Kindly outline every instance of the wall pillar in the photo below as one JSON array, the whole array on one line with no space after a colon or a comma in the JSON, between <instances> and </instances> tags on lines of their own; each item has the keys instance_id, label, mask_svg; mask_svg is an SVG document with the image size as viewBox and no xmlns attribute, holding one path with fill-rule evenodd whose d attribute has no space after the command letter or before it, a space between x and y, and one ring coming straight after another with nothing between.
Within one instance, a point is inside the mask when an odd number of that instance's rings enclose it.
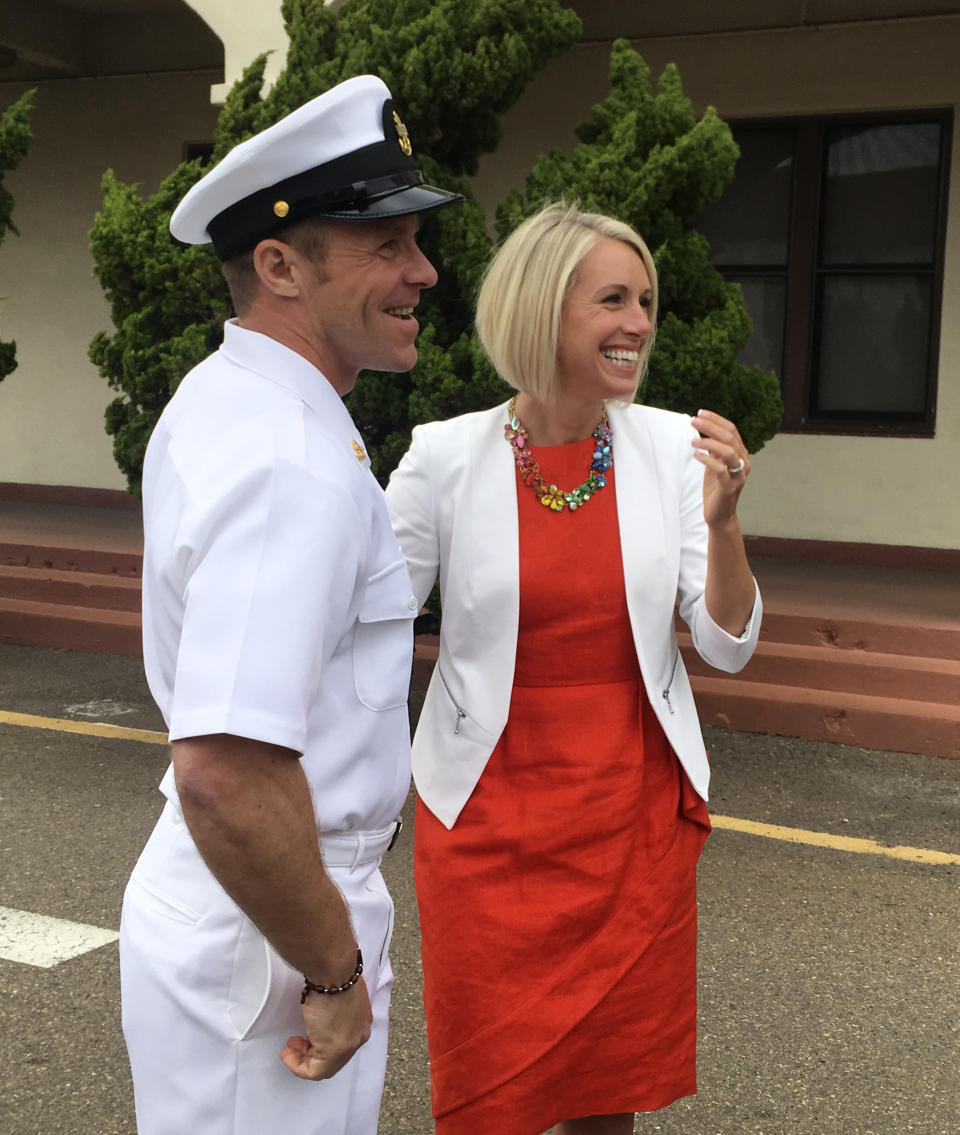
<instances>
[{"instance_id":1,"label":"wall pillar","mask_svg":"<svg viewBox=\"0 0 960 1135\"><path fill-rule=\"evenodd\" d=\"M288 41L281 14L281 0L185 0L188 6L194 10L220 39L224 47L224 82L211 85L210 92L211 104L222 106L231 87L257 55L269 51L264 77L264 90L268 89L285 65Z\"/></svg>"}]
</instances>

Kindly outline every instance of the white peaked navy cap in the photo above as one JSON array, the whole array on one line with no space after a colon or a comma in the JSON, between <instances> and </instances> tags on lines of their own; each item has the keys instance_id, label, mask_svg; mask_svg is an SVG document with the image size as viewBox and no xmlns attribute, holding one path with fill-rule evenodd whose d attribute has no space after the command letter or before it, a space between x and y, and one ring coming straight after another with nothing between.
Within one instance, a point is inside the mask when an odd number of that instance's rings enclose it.
<instances>
[{"instance_id":1,"label":"white peaked navy cap","mask_svg":"<svg viewBox=\"0 0 960 1135\"><path fill-rule=\"evenodd\" d=\"M410 137L394 106L389 90L380 78L369 75L352 78L316 97L264 131L237 145L184 196L171 217L170 230L175 238L190 245L212 242L221 260L252 247L267 235L282 237L282 228L309 216L360 221L423 212L462 202L461 195L426 185L414 158Z\"/></svg>"}]
</instances>

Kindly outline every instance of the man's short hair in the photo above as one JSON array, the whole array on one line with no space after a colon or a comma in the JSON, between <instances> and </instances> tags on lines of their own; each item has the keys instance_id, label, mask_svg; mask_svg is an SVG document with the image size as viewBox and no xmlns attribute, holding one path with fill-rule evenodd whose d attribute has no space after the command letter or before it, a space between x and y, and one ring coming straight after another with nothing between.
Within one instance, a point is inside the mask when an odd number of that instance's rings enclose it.
<instances>
[{"instance_id":1,"label":"man's short hair","mask_svg":"<svg viewBox=\"0 0 960 1135\"><path fill-rule=\"evenodd\" d=\"M259 291L260 283L254 264L254 246L237 253L222 263L221 270L226 281L236 315L241 317L250 309ZM302 255L316 263L321 262L325 254L329 227L329 223L318 217L308 217L279 231L273 238L289 245Z\"/></svg>"},{"instance_id":2,"label":"man's short hair","mask_svg":"<svg viewBox=\"0 0 960 1135\"><path fill-rule=\"evenodd\" d=\"M527 219L507 237L488 267L479 292L475 323L478 338L498 373L510 386L545 403L554 399L562 311L584 257L603 237L618 240L637 250L649 276L652 293L649 317L655 327L658 291L656 268L645 242L632 227L612 217L582 212L577 208L558 201ZM654 337L653 332L643 347L637 370L637 388L644 377Z\"/></svg>"}]
</instances>

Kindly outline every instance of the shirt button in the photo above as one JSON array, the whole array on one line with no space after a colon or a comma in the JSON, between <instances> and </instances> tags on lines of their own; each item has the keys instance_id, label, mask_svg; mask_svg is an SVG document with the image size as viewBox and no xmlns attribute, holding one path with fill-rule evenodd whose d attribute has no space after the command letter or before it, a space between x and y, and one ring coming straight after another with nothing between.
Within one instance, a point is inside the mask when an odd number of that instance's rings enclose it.
<instances>
[{"instance_id":1,"label":"shirt button","mask_svg":"<svg viewBox=\"0 0 960 1135\"><path fill-rule=\"evenodd\" d=\"M419 605L417 600L413 595L408 600L408 608L413 611L417 610Z\"/></svg>"}]
</instances>

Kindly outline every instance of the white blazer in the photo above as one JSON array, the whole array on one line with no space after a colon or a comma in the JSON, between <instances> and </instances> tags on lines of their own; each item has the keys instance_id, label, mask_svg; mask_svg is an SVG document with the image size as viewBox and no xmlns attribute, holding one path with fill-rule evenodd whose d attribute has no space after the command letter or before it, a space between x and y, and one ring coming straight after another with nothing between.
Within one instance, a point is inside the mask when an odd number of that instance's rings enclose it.
<instances>
[{"instance_id":1,"label":"white blazer","mask_svg":"<svg viewBox=\"0 0 960 1135\"><path fill-rule=\"evenodd\" d=\"M502 435L508 412L505 404L490 410L415 427L410 448L391 478L386 494L391 518L410 573L414 594L421 603L428 597L439 572L442 612L439 658L428 689L413 744L413 773L420 798L451 829L474 789L507 722L514 673L519 615L518 510L513 451ZM689 417L645 406L610 404L608 415L614 438L615 482L627 603L637 655L648 698L696 791L706 800L709 768L692 693L676 639L674 613L676 600L699 653L711 666L730 672L740 671L752 654L759 635L761 612L759 589L745 634L735 639L712 620L705 607L707 533L702 504L703 466L693 458Z\"/></svg>"}]
</instances>

